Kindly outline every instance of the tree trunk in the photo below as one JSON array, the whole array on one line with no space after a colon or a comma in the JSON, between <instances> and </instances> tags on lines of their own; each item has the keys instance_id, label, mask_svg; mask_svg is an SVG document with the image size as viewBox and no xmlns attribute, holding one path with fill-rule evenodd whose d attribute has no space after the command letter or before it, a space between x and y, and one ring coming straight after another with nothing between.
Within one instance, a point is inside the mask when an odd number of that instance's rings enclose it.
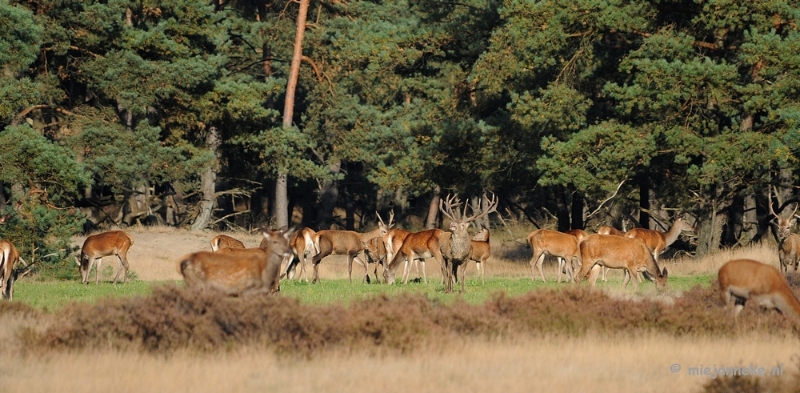
<instances>
[{"instance_id":1,"label":"tree trunk","mask_svg":"<svg viewBox=\"0 0 800 393\"><path fill-rule=\"evenodd\" d=\"M201 185L202 199L199 204L200 211L191 226L191 230L201 230L207 227L212 216L215 201L214 199L217 170L215 165L211 165L205 170L201 176ZM212 150L217 158L219 158L219 136L216 126L210 126L206 138L207 147Z\"/></svg>"},{"instance_id":2,"label":"tree trunk","mask_svg":"<svg viewBox=\"0 0 800 393\"><path fill-rule=\"evenodd\" d=\"M747 245L757 237L759 230L758 214L757 209L756 196L749 193L744 197L742 232L740 239L737 239L738 243L742 245Z\"/></svg>"},{"instance_id":3,"label":"tree trunk","mask_svg":"<svg viewBox=\"0 0 800 393\"><path fill-rule=\"evenodd\" d=\"M283 128L290 128L292 124L294 103L297 84L299 77L299 71L302 58L302 46L306 25L307 13L310 0L300 0L297 21L296 37L294 46L294 50L287 85L283 118ZM275 213L276 213L277 227L289 226L288 209L288 193L287 174L288 168L279 168L276 184Z\"/></svg>"},{"instance_id":4,"label":"tree trunk","mask_svg":"<svg viewBox=\"0 0 800 393\"><path fill-rule=\"evenodd\" d=\"M333 211L337 202L339 193L338 182L336 179L341 170L341 162L337 160L329 163L329 167L330 179L323 180L320 184L319 194L320 196L319 209L317 215L317 224L320 230L325 229L329 229L332 223Z\"/></svg>"},{"instance_id":5,"label":"tree trunk","mask_svg":"<svg viewBox=\"0 0 800 393\"><path fill-rule=\"evenodd\" d=\"M431 203L430 201L426 222L426 229L435 229L438 225L439 205L441 198L441 187L437 184L432 193Z\"/></svg>"},{"instance_id":6,"label":"tree trunk","mask_svg":"<svg viewBox=\"0 0 800 393\"><path fill-rule=\"evenodd\" d=\"M556 204L557 231L566 231L570 229L571 223L570 214L570 210L568 206L569 203L567 199L568 190L564 188L556 186L556 196L555 200Z\"/></svg>"},{"instance_id":7,"label":"tree trunk","mask_svg":"<svg viewBox=\"0 0 800 393\"><path fill-rule=\"evenodd\" d=\"M704 217L700 217L698 225L698 245L695 257L700 258L719 249L721 242L723 227L726 223L726 215L723 209L728 201L720 201L718 198L718 189L722 186L718 186L710 191L712 199L704 205L704 210L709 213Z\"/></svg>"},{"instance_id":8,"label":"tree trunk","mask_svg":"<svg viewBox=\"0 0 800 393\"><path fill-rule=\"evenodd\" d=\"M585 202L583 196L580 192L575 192L572 194L571 215L571 229L584 229L585 224L584 220L585 212Z\"/></svg>"},{"instance_id":9,"label":"tree trunk","mask_svg":"<svg viewBox=\"0 0 800 393\"><path fill-rule=\"evenodd\" d=\"M650 190L649 181L643 177L639 183L639 224L641 228L645 228L650 229L650 216L648 212L651 208L650 199Z\"/></svg>"}]
</instances>

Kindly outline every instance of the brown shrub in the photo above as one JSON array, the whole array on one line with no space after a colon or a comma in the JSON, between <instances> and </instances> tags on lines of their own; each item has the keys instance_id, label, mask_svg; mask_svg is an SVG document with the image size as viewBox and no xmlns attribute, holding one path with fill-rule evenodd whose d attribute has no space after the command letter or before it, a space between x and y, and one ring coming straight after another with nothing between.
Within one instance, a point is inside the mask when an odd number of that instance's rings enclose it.
<instances>
[{"instance_id":1,"label":"brown shrub","mask_svg":"<svg viewBox=\"0 0 800 393\"><path fill-rule=\"evenodd\" d=\"M605 335L658 332L679 336L733 336L765 331L797 335L799 331L789 320L774 312L763 312L753 307L740 315L738 323L723 307L716 289L696 287L668 304L657 299L613 299L603 292L585 288L533 291L520 297L509 297L502 293L483 304L474 305L459 301L449 304L417 295L377 296L344 306L310 306L286 297L254 296L246 299L222 297L213 292L189 290L172 285L156 288L151 296L138 298L106 300L93 304L74 304L64 308L55 316L57 321L41 333L26 335L27 344L39 348L83 349L98 348L137 349L160 354L182 349L209 351L256 344L282 354L309 356L320 350L331 348L407 352L432 344L442 345L472 337L496 338L553 335L575 337L589 333Z\"/></svg>"}]
</instances>

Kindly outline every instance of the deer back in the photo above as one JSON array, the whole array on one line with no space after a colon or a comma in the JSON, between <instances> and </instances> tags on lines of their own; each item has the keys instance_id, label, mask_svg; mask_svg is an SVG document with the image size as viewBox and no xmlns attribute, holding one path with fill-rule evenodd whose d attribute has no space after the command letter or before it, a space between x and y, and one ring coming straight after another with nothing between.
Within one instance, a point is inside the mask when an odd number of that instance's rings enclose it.
<instances>
[{"instance_id":1,"label":"deer back","mask_svg":"<svg viewBox=\"0 0 800 393\"><path fill-rule=\"evenodd\" d=\"M246 248L244 243L230 236L226 235L219 235L214 237L211 241L211 245L212 251L217 251L224 248Z\"/></svg>"}]
</instances>

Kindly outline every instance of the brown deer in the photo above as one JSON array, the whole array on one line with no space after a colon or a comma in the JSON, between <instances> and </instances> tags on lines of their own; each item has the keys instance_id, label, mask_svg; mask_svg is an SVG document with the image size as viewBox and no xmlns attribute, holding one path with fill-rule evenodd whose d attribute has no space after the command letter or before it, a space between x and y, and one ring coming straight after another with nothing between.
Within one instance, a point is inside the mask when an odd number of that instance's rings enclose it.
<instances>
[{"instance_id":1,"label":"brown deer","mask_svg":"<svg viewBox=\"0 0 800 393\"><path fill-rule=\"evenodd\" d=\"M748 300L753 300L757 305L769 309L775 309L784 315L793 318L796 322L800 322L800 302L790 288L786 279L775 267L751 259L739 259L729 261L719 269L718 278L722 300L726 305L730 305L732 300L734 301L733 312L734 316L738 316Z\"/></svg>"},{"instance_id":2,"label":"brown deer","mask_svg":"<svg viewBox=\"0 0 800 393\"><path fill-rule=\"evenodd\" d=\"M370 240L366 243L364 252L366 261L369 264L374 264L374 275L379 283L379 277L377 272L378 268L378 265L383 266L385 270L387 252L382 238L378 237ZM369 276L367 276L367 282L370 282Z\"/></svg>"},{"instance_id":3,"label":"brown deer","mask_svg":"<svg viewBox=\"0 0 800 393\"><path fill-rule=\"evenodd\" d=\"M490 233L488 229L483 225L481 225L481 230L472 237L471 242L471 248L469 256L469 260L476 262L477 269L480 271L482 284L485 285L485 273L486 263L491 256Z\"/></svg>"},{"instance_id":4,"label":"brown deer","mask_svg":"<svg viewBox=\"0 0 800 393\"><path fill-rule=\"evenodd\" d=\"M496 210L498 202L496 197L492 197L486 210L476 215L466 217L466 206L463 214L456 214L453 209L461 204L457 197L448 196L445 200L440 200L439 208L441 212L451 220L450 231L445 231L438 229L431 229L409 234L404 241L384 271L384 279L387 284L394 284L397 270L406 260L411 261L415 259L434 257L442 265L442 273L446 292L452 292L452 286L457 277L457 269L468 260L471 244L468 229L469 223L485 216ZM464 290L465 284L462 279L462 291Z\"/></svg>"},{"instance_id":5,"label":"brown deer","mask_svg":"<svg viewBox=\"0 0 800 393\"><path fill-rule=\"evenodd\" d=\"M543 281L547 281L543 273L542 266L545 256L549 255L563 259L568 275L571 280L574 276L572 267L580 264L580 254L578 246L578 239L572 235L553 230L545 229L539 229L528 234L528 242L532 249L532 257L530 261L532 279L535 283L535 268L538 268ZM558 282L561 282L561 263L559 260Z\"/></svg>"},{"instance_id":6,"label":"brown deer","mask_svg":"<svg viewBox=\"0 0 800 393\"><path fill-rule=\"evenodd\" d=\"M628 282L633 278L635 288L638 292L639 277L637 273L646 271L654 278L657 289L667 289L668 269L659 269L658 265L650 250L644 242L638 239L623 237L593 234L586 237L579 245L582 266L579 272L575 277L578 286L591 270L592 272L591 283L594 287L598 270L592 270L595 265L618 269L624 269L628 272L623 283L623 287L627 286Z\"/></svg>"},{"instance_id":7,"label":"brown deer","mask_svg":"<svg viewBox=\"0 0 800 393\"><path fill-rule=\"evenodd\" d=\"M365 268L365 282L367 271L367 263L357 256L364 250L366 242L377 237L381 237L386 234L387 228L378 226L375 230L365 233L359 233L354 231L342 230L324 230L317 232L314 238L315 247L320 251L312 258L312 262L314 269L312 283L319 282L319 276L318 271L321 260L330 255L348 255L348 271L350 284L352 281L352 264L354 260Z\"/></svg>"},{"instance_id":8,"label":"brown deer","mask_svg":"<svg viewBox=\"0 0 800 393\"><path fill-rule=\"evenodd\" d=\"M13 297L13 284L17 277L17 272L15 272L16 265L20 259L19 253L15 246L8 240L0 240L0 273L3 277L0 277L0 287L5 287L2 293L2 297L11 301Z\"/></svg>"},{"instance_id":9,"label":"brown deer","mask_svg":"<svg viewBox=\"0 0 800 393\"><path fill-rule=\"evenodd\" d=\"M596 233L602 235L618 236L625 237L625 232L617 229L611 226L601 226ZM602 267L598 267L602 273L602 281L605 282L607 281L606 277L607 271L608 273L609 268Z\"/></svg>"},{"instance_id":10,"label":"brown deer","mask_svg":"<svg viewBox=\"0 0 800 393\"><path fill-rule=\"evenodd\" d=\"M117 230L100 233L88 236L84 242L80 254L80 259L76 258L76 263L79 265L83 284L88 284L89 278L89 274L93 264L97 261L96 272L96 284L99 284L99 273L102 260L102 257L116 255L120 261L121 267L115 276L113 283L116 284L120 274L124 269L123 283L127 281L127 276L129 268L129 264L127 258L127 253L129 249L134 243L133 237L124 231Z\"/></svg>"},{"instance_id":11,"label":"brown deer","mask_svg":"<svg viewBox=\"0 0 800 393\"><path fill-rule=\"evenodd\" d=\"M289 279L293 279L296 271L297 264L300 264L301 268L298 276L298 280L302 278L305 271L306 262L308 257L320 253L314 240L316 233L312 228L304 227L299 230L293 232L289 240L290 246L292 249L292 255L285 262L286 268L285 272L281 274L281 277L285 277ZM260 246L263 249L267 240L263 239Z\"/></svg>"},{"instance_id":12,"label":"brown deer","mask_svg":"<svg viewBox=\"0 0 800 393\"><path fill-rule=\"evenodd\" d=\"M215 252L223 248L238 248L242 249L246 248L244 244L240 241L230 236L226 235L219 235L214 237L211 241L211 248L213 252Z\"/></svg>"},{"instance_id":13,"label":"brown deer","mask_svg":"<svg viewBox=\"0 0 800 393\"><path fill-rule=\"evenodd\" d=\"M634 228L625 233L625 237L630 238L634 238L642 240L652 252L657 262L660 254L668 247L673 244L684 231L692 232L695 228L682 218L676 218L669 230L664 232L642 228Z\"/></svg>"},{"instance_id":14,"label":"brown deer","mask_svg":"<svg viewBox=\"0 0 800 393\"><path fill-rule=\"evenodd\" d=\"M411 232L403 229L391 228L387 232L382 238L386 252L386 258L385 260L387 264L392 261L397 251L402 245L405 239ZM418 263L422 263L422 277L424 282L427 283L427 281L424 258L410 260L406 260L404 269L403 282L407 283L410 272L410 268L412 264ZM393 225L394 217L394 212L390 211L389 223L387 229ZM417 271L419 275L419 264L417 264Z\"/></svg>"},{"instance_id":15,"label":"brown deer","mask_svg":"<svg viewBox=\"0 0 800 393\"><path fill-rule=\"evenodd\" d=\"M262 231L266 242L264 249L224 249L220 252L212 252L202 251L187 255L180 259L178 266L187 288L194 288L218 290L226 295L244 297L264 293L276 293L279 289L279 274L282 261L290 256L292 252L288 240L293 231L276 230L278 231Z\"/></svg>"},{"instance_id":16,"label":"brown deer","mask_svg":"<svg viewBox=\"0 0 800 393\"><path fill-rule=\"evenodd\" d=\"M788 265L794 265L794 271L797 271L800 257L800 235L791 233L792 228L796 223L796 212L800 204L796 204L795 209L787 218L783 218L780 214L776 214L772 206L772 190L770 187L770 197L769 204L770 212L775 218L777 223L778 231L777 230L779 244L778 248L779 254L779 258L781 269L784 273L788 273Z\"/></svg>"}]
</instances>

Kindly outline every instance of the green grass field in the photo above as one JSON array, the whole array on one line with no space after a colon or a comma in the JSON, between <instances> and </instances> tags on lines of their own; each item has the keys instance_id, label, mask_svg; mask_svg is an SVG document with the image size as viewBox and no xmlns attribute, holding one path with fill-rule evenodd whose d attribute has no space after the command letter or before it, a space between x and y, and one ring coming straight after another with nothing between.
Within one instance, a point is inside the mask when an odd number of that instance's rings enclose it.
<instances>
[{"instance_id":1,"label":"green grass field","mask_svg":"<svg viewBox=\"0 0 800 393\"><path fill-rule=\"evenodd\" d=\"M484 285L477 279L468 279L465 293L444 294L442 285L435 279L429 280L428 284L415 283L391 285L355 283L351 284L345 279L329 279L317 284L294 280L281 282L281 295L297 298L304 304L346 304L353 300L362 299L382 294L391 296L406 293L422 294L430 298L452 301L460 299L469 303L481 303L504 291L507 296L514 296L524 294L530 291L548 288L567 288L574 284L558 283L553 280L545 283L540 280L533 282L528 278L513 278L489 277ZM111 282L83 285L76 281L39 281L23 280L15 284L14 301L25 303L40 309L53 311L71 302L94 302L102 298L142 296L149 294L154 286L163 285L168 282L133 281L115 286ZM714 275L695 275L697 276L670 277L668 294L675 294L698 285L709 286ZM606 283L597 282L598 288L604 289L617 293L635 294L631 283L627 289L622 289L621 278L615 275ZM650 282L640 284L639 294L652 294L656 292L654 284ZM583 286L590 285L584 281Z\"/></svg>"}]
</instances>

